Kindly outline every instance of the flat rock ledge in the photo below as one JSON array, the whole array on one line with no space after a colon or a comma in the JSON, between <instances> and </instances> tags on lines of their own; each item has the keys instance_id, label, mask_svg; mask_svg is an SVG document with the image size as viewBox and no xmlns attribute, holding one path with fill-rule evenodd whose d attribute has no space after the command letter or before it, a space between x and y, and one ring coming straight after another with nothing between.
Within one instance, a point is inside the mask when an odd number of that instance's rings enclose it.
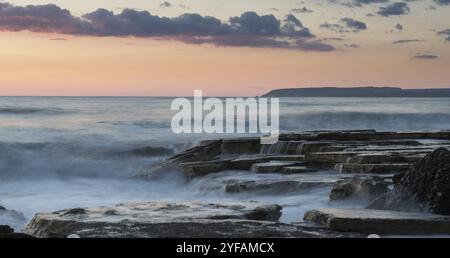
<instances>
[{"instance_id":1,"label":"flat rock ledge","mask_svg":"<svg viewBox=\"0 0 450 258\"><path fill-rule=\"evenodd\" d=\"M304 220L322 225L331 230L345 232L359 232L365 234L378 234L383 235L390 234L413 235L442 234L450 234L450 216L446 216L422 213L415 213L391 211L363 209L331 209L317 209L306 212L304 216Z\"/></svg>"},{"instance_id":2,"label":"flat rock ledge","mask_svg":"<svg viewBox=\"0 0 450 258\"><path fill-rule=\"evenodd\" d=\"M359 174L392 174L405 172L416 162L439 147L449 148L450 144L450 131L422 132L377 132L373 130L353 131L307 132L302 133L282 134L277 143L270 145L260 145L260 138L245 138L223 139L204 141L200 145L173 156L157 164L149 166L138 173L135 177L147 179L156 179L166 172L172 170L181 171L189 178L199 177L218 172L230 170L252 171L258 173L278 173L282 174L303 173L333 169L342 173Z\"/></svg>"},{"instance_id":3,"label":"flat rock ledge","mask_svg":"<svg viewBox=\"0 0 450 258\"><path fill-rule=\"evenodd\" d=\"M266 205L260 206L255 203L221 204L181 203L161 203L152 202L148 203L119 204L113 207L85 208L68 209L49 213L37 213L23 231L36 237L47 238L65 238L74 236L84 238L209 238L227 238L298 237L318 238L323 237L362 237L358 234L333 232L322 227L313 227L300 224L286 224L277 222L281 214L281 207L277 205Z\"/></svg>"}]
</instances>

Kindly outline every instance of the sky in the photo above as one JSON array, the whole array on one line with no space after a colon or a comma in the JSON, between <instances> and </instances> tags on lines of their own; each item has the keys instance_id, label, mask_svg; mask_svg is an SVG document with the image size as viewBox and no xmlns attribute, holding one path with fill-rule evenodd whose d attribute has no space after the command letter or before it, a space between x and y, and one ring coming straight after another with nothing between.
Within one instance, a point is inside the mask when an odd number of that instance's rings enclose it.
<instances>
[{"instance_id":1,"label":"sky","mask_svg":"<svg viewBox=\"0 0 450 258\"><path fill-rule=\"evenodd\" d=\"M450 0L222 0L129 0L125 1L113 0L59 0L10 0L0 2L0 95L81 96L191 96L194 89L203 89L204 95L237 96L256 96L277 88L336 86L341 87L366 86L392 86L406 88L437 88L450 87Z\"/></svg>"}]
</instances>

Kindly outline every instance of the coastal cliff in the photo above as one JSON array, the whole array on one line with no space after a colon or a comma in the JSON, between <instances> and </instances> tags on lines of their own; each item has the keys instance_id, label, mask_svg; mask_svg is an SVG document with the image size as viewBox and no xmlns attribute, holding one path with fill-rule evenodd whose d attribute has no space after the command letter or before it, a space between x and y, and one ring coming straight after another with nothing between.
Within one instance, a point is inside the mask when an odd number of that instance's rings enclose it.
<instances>
[{"instance_id":1,"label":"coastal cliff","mask_svg":"<svg viewBox=\"0 0 450 258\"><path fill-rule=\"evenodd\" d=\"M349 88L327 87L319 87L317 88L295 88L275 89L263 95L263 97L398 97L411 98L420 97L429 98L450 97L450 88L434 89L405 89L393 87L355 87Z\"/></svg>"}]
</instances>

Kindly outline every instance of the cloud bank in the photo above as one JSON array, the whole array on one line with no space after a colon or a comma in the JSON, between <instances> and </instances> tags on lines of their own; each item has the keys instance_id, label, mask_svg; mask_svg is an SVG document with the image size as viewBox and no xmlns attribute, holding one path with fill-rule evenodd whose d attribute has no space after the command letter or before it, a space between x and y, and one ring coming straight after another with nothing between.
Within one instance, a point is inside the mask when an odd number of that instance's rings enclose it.
<instances>
[{"instance_id":1,"label":"cloud bank","mask_svg":"<svg viewBox=\"0 0 450 258\"><path fill-rule=\"evenodd\" d=\"M41 5L15 6L8 3L0 3L0 31L27 31L47 33L54 33L74 35L127 37L127 36L171 39L193 44L211 44L219 46L233 46L271 48L296 49L306 51L332 51L336 49L332 46L317 40L312 32L306 27L293 15L287 15L284 20L278 20L274 15L259 15L254 12L245 12L239 16L231 17L226 23L212 16L203 16L193 13L188 13L172 18L153 15L146 11L139 11L131 9L125 9L120 13L116 14L105 9L98 9L81 17L74 16L67 10L53 4Z\"/></svg>"}]
</instances>

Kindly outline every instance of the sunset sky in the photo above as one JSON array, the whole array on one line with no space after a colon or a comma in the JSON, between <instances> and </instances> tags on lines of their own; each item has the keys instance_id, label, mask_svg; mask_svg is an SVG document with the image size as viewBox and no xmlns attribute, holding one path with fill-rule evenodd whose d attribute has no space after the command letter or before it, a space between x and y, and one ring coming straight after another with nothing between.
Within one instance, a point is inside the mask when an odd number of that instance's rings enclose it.
<instances>
[{"instance_id":1,"label":"sunset sky","mask_svg":"<svg viewBox=\"0 0 450 258\"><path fill-rule=\"evenodd\" d=\"M259 95L275 88L329 86L396 86L406 88L431 88L450 87L450 0L225 0L171 0L165 1L143 0L101 0L91 1L12 0L0 2L0 95L54 95L187 96L193 94L193 89L203 89L205 95Z\"/></svg>"}]
</instances>

